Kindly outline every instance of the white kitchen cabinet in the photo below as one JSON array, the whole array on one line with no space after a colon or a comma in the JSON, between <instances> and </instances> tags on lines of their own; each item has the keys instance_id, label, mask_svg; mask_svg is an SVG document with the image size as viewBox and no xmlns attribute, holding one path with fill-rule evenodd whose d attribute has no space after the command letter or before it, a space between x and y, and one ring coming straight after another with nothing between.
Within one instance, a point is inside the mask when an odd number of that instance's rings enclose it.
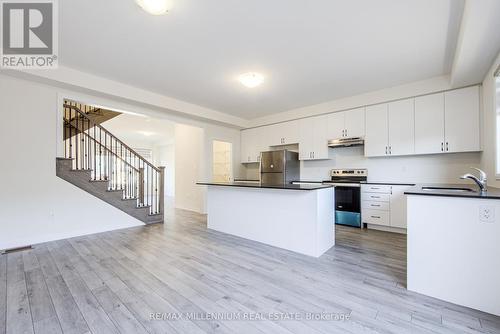
<instances>
[{"instance_id":1,"label":"white kitchen cabinet","mask_svg":"<svg viewBox=\"0 0 500 334\"><path fill-rule=\"evenodd\" d=\"M406 199L404 192L413 186L407 185L393 185L367 184L361 186L361 210L362 222L371 225L383 226L391 228L396 228L392 231L398 232L402 229L406 229L407 225L406 210Z\"/></svg>"},{"instance_id":2,"label":"white kitchen cabinet","mask_svg":"<svg viewBox=\"0 0 500 334\"><path fill-rule=\"evenodd\" d=\"M414 154L414 99L403 100L366 107L366 124L365 147L365 156L372 157L394 155L407 155Z\"/></svg>"},{"instance_id":3,"label":"white kitchen cabinet","mask_svg":"<svg viewBox=\"0 0 500 334\"><path fill-rule=\"evenodd\" d=\"M390 226L398 228L407 228L407 214L406 195L403 193L408 190L412 186L404 185L392 185L392 189L390 199Z\"/></svg>"},{"instance_id":4,"label":"white kitchen cabinet","mask_svg":"<svg viewBox=\"0 0 500 334\"><path fill-rule=\"evenodd\" d=\"M333 113L327 116L328 129L327 130L327 137L330 139L334 139L358 137L365 137L365 108L363 107L346 111Z\"/></svg>"},{"instance_id":5,"label":"white kitchen cabinet","mask_svg":"<svg viewBox=\"0 0 500 334\"><path fill-rule=\"evenodd\" d=\"M479 98L479 86L470 87L444 92L445 102L444 104L445 108L445 152L457 152L480 151L480 138L479 109L480 103Z\"/></svg>"},{"instance_id":6,"label":"white kitchen cabinet","mask_svg":"<svg viewBox=\"0 0 500 334\"><path fill-rule=\"evenodd\" d=\"M444 152L445 135L444 131L445 127L444 106L445 100L444 93L438 93L415 98L415 154L431 154Z\"/></svg>"},{"instance_id":7,"label":"white kitchen cabinet","mask_svg":"<svg viewBox=\"0 0 500 334\"><path fill-rule=\"evenodd\" d=\"M269 149L266 138L268 134L266 127L260 127L256 128L248 129L241 131L241 163L256 163L260 162L260 152L265 151Z\"/></svg>"},{"instance_id":8,"label":"white kitchen cabinet","mask_svg":"<svg viewBox=\"0 0 500 334\"><path fill-rule=\"evenodd\" d=\"M371 157L382 156L386 156L388 153L388 136L389 132L388 127L388 104L380 104L366 107L366 122L365 147L365 156Z\"/></svg>"},{"instance_id":9,"label":"white kitchen cabinet","mask_svg":"<svg viewBox=\"0 0 500 334\"><path fill-rule=\"evenodd\" d=\"M479 86L474 86L415 98L415 153L420 154L445 153L477 151L481 151L480 144Z\"/></svg>"},{"instance_id":10,"label":"white kitchen cabinet","mask_svg":"<svg viewBox=\"0 0 500 334\"><path fill-rule=\"evenodd\" d=\"M326 116L318 116L302 119L299 122L299 160L313 160L328 159L328 146L327 127Z\"/></svg>"},{"instance_id":11,"label":"white kitchen cabinet","mask_svg":"<svg viewBox=\"0 0 500 334\"><path fill-rule=\"evenodd\" d=\"M299 121L295 120L294 121L290 121L267 126L267 130L268 136L265 137L269 139L268 146L275 146L295 144L299 143Z\"/></svg>"},{"instance_id":12,"label":"white kitchen cabinet","mask_svg":"<svg viewBox=\"0 0 500 334\"><path fill-rule=\"evenodd\" d=\"M388 155L407 155L414 154L415 150L414 123L414 99L406 99L389 103L388 106Z\"/></svg>"},{"instance_id":13,"label":"white kitchen cabinet","mask_svg":"<svg viewBox=\"0 0 500 334\"><path fill-rule=\"evenodd\" d=\"M336 113L329 114L327 117L327 131L329 139L335 139L344 138L345 128L345 116L344 112L334 112Z\"/></svg>"}]
</instances>

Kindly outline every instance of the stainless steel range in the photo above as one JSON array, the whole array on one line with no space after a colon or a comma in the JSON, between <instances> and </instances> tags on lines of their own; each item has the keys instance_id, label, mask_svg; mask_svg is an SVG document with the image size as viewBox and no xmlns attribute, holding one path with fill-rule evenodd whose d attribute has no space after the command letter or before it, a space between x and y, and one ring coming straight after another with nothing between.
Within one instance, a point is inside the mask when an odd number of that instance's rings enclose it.
<instances>
[{"instance_id":1,"label":"stainless steel range","mask_svg":"<svg viewBox=\"0 0 500 334\"><path fill-rule=\"evenodd\" d=\"M362 181L367 181L367 175L368 173L366 169L333 169L330 173L331 179L322 183L326 183L335 185L335 220L336 224L347 225L357 227L362 227L361 220L361 206L360 185Z\"/></svg>"}]
</instances>

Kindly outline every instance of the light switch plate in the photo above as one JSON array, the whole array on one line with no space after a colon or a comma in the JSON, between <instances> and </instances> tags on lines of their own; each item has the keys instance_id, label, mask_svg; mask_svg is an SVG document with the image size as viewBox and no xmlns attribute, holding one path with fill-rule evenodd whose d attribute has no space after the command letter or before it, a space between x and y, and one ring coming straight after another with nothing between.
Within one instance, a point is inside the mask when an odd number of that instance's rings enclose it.
<instances>
[{"instance_id":1,"label":"light switch plate","mask_svg":"<svg viewBox=\"0 0 500 334\"><path fill-rule=\"evenodd\" d=\"M480 206L479 209L479 220L482 222L488 223L492 223L495 222L495 207L493 206Z\"/></svg>"}]
</instances>

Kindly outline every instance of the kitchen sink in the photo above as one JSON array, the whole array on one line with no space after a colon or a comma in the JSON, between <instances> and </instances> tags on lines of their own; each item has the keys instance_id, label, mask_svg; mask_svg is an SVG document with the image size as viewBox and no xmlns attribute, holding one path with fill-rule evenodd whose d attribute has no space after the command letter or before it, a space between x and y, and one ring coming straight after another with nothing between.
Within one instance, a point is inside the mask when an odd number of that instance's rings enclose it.
<instances>
[{"instance_id":1,"label":"kitchen sink","mask_svg":"<svg viewBox=\"0 0 500 334\"><path fill-rule=\"evenodd\" d=\"M473 189L469 188L458 188L452 187L454 188L440 187L435 187L425 186L427 187L422 187L422 190L426 191L445 192L475 192Z\"/></svg>"}]
</instances>

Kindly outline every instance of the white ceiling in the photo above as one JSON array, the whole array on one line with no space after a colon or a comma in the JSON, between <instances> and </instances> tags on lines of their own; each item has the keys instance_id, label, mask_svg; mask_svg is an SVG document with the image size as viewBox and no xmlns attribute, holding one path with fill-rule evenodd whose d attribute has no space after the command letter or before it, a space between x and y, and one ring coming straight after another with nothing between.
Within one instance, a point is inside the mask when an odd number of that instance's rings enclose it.
<instances>
[{"instance_id":1,"label":"white ceiling","mask_svg":"<svg viewBox=\"0 0 500 334\"><path fill-rule=\"evenodd\" d=\"M60 2L60 63L64 65L246 119L250 119L309 105L449 73L453 59L463 4L462 0L270 0L234 1L173 0L173 9L166 16L151 16L140 9L133 0L74 0ZM266 82L258 88L248 89L238 83L236 75L256 70L266 76Z\"/></svg>"},{"instance_id":2,"label":"white ceiling","mask_svg":"<svg viewBox=\"0 0 500 334\"><path fill-rule=\"evenodd\" d=\"M134 148L145 148L172 144L174 142L175 134L175 124L169 121L157 119L153 119L148 117L128 114L122 114L103 123L104 127L119 138Z\"/></svg>"}]
</instances>

